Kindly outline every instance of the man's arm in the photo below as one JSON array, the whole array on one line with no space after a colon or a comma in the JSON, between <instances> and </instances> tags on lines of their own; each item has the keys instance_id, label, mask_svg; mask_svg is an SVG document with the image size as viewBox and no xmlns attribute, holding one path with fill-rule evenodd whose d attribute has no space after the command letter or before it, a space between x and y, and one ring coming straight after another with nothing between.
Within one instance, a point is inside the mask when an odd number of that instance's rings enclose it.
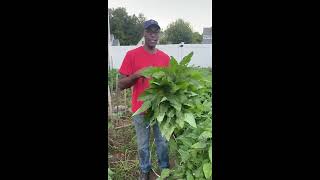
<instances>
[{"instance_id":1,"label":"man's arm","mask_svg":"<svg viewBox=\"0 0 320 180\"><path fill-rule=\"evenodd\" d=\"M139 74L141 72L139 71L129 76L125 76L121 74L120 73L120 78L118 84L120 90L125 90L123 89L129 88L135 84L138 78L143 77L143 76Z\"/></svg>"}]
</instances>

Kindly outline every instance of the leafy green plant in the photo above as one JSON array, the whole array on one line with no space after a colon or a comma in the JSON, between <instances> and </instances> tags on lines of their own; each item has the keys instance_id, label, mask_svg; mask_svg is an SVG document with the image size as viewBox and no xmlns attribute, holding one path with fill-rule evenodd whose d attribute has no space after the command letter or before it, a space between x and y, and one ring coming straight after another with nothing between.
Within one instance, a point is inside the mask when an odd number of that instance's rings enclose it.
<instances>
[{"instance_id":1,"label":"leafy green plant","mask_svg":"<svg viewBox=\"0 0 320 180\"><path fill-rule=\"evenodd\" d=\"M116 77L119 76L118 70L116 69L110 69L112 70L108 70L108 84L113 92L114 90L115 92L116 86Z\"/></svg>"},{"instance_id":2,"label":"leafy green plant","mask_svg":"<svg viewBox=\"0 0 320 180\"><path fill-rule=\"evenodd\" d=\"M184 129L186 122L195 129L197 127L195 118L196 112L198 112L201 107L199 96L204 90L206 81L200 73L187 66L191 59L193 53L189 53L179 64L172 56L170 62L170 66L167 68L154 67L143 70L142 75L151 78L150 83L150 88L145 91L139 98L139 100L144 101L142 107L135 112L133 116L146 111L147 119L151 125L158 122L161 132L168 141L175 129Z\"/></svg>"},{"instance_id":3,"label":"leafy green plant","mask_svg":"<svg viewBox=\"0 0 320 180\"><path fill-rule=\"evenodd\" d=\"M174 177L180 179L208 179L212 177L212 155L212 111L212 92L210 79L207 79L202 70L192 67L187 67L193 54L191 53L183 58L179 64L174 57L171 57L170 64L168 68L153 67L146 69L142 72L143 76L150 78L150 87L138 98L145 103L132 115L136 115L145 112L146 120L152 125L158 123L161 133L169 142L170 149L176 152L179 164L173 169L163 171L161 177L165 176Z\"/></svg>"}]
</instances>

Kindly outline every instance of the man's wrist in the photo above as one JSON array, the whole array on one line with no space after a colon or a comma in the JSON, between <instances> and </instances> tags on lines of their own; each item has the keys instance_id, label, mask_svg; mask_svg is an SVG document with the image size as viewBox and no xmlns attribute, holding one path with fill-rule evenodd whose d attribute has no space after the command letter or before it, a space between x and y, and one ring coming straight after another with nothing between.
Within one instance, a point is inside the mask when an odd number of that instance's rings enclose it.
<instances>
[{"instance_id":1,"label":"man's wrist","mask_svg":"<svg viewBox=\"0 0 320 180\"><path fill-rule=\"evenodd\" d=\"M132 80L135 80L141 77L142 76L138 74L134 74L131 76Z\"/></svg>"}]
</instances>

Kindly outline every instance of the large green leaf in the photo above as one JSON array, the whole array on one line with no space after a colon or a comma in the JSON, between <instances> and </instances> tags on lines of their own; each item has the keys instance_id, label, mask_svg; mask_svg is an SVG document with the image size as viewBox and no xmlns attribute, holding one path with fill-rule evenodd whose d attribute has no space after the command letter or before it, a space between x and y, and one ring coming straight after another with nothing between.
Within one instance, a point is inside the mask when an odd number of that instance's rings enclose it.
<instances>
[{"instance_id":1,"label":"large green leaf","mask_svg":"<svg viewBox=\"0 0 320 180\"><path fill-rule=\"evenodd\" d=\"M169 141L170 152L175 152L176 153L178 149L177 142L173 140Z\"/></svg>"},{"instance_id":2,"label":"large green leaf","mask_svg":"<svg viewBox=\"0 0 320 180\"><path fill-rule=\"evenodd\" d=\"M190 154L188 152L181 149L178 149L178 151L181 156L181 161L183 162L187 162L189 160L190 156Z\"/></svg>"},{"instance_id":3,"label":"large green leaf","mask_svg":"<svg viewBox=\"0 0 320 180\"><path fill-rule=\"evenodd\" d=\"M197 150L193 149L192 150L191 149L189 153L191 154L191 155L194 161L197 157L197 153L198 155Z\"/></svg>"},{"instance_id":4,"label":"large green leaf","mask_svg":"<svg viewBox=\"0 0 320 180\"><path fill-rule=\"evenodd\" d=\"M170 123L170 119L167 119L164 125L162 126L160 126L160 130L162 134L166 139L168 141L169 141L172 134L175 128L175 125L174 125Z\"/></svg>"},{"instance_id":5,"label":"large green leaf","mask_svg":"<svg viewBox=\"0 0 320 180\"><path fill-rule=\"evenodd\" d=\"M210 163L205 163L203 166L203 170L204 174L207 179L211 177L212 173L212 164Z\"/></svg>"},{"instance_id":6,"label":"large green leaf","mask_svg":"<svg viewBox=\"0 0 320 180\"><path fill-rule=\"evenodd\" d=\"M149 67L147 68L143 70L142 69L141 75L145 77L151 77L153 73L155 73L161 71L161 68L159 67Z\"/></svg>"},{"instance_id":7,"label":"large green leaf","mask_svg":"<svg viewBox=\"0 0 320 180\"><path fill-rule=\"evenodd\" d=\"M151 107L151 101L145 101L143 104L132 116L134 116L138 114L140 114L144 112Z\"/></svg>"},{"instance_id":8,"label":"large green leaf","mask_svg":"<svg viewBox=\"0 0 320 180\"><path fill-rule=\"evenodd\" d=\"M167 105L169 104L165 102L160 104L160 110L159 108L160 114L162 113L166 114L164 113L167 113L169 105Z\"/></svg>"},{"instance_id":9,"label":"large green leaf","mask_svg":"<svg viewBox=\"0 0 320 180\"><path fill-rule=\"evenodd\" d=\"M154 72L156 73L152 74L152 77L157 78L155 79L159 79L164 76L165 76L165 73L162 71L158 71L160 72Z\"/></svg>"},{"instance_id":10,"label":"large green leaf","mask_svg":"<svg viewBox=\"0 0 320 180\"><path fill-rule=\"evenodd\" d=\"M157 116L157 120L160 124L163 120L165 115L165 113L160 112L161 113Z\"/></svg>"},{"instance_id":11,"label":"large green leaf","mask_svg":"<svg viewBox=\"0 0 320 180\"><path fill-rule=\"evenodd\" d=\"M194 169L194 165L192 161L192 159L189 159L191 160L186 163L188 164L186 164L189 169L192 170Z\"/></svg>"},{"instance_id":12,"label":"large green leaf","mask_svg":"<svg viewBox=\"0 0 320 180\"><path fill-rule=\"evenodd\" d=\"M203 168L201 168L201 165L199 168L195 170L194 175L197 179L203 178L204 177Z\"/></svg>"},{"instance_id":13,"label":"large green leaf","mask_svg":"<svg viewBox=\"0 0 320 180\"><path fill-rule=\"evenodd\" d=\"M186 131L185 132L185 136L186 138L190 138L196 141L198 141L199 134L202 132L200 132L202 129L198 127L197 129L191 129L193 130L189 129Z\"/></svg>"},{"instance_id":14,"label":"large green leaf","mask_svg":"<svg viewBox=\"0 0 320 180\"><path fill-rule=\"evenodd\" d=\"M198 142L194 144L190 147L197 149L202 149L206 147L206 143L202 142Z\"/></svg>"},{"instance_id":15,"label":"large green leaf","mask_svg":"<svg viewBox=\"0 0 320 180\"><path fill-rule=\"evenodd\" d=\"M181 111L181 103L179 103L176 99L172 97L173 98L169 98L168 100L173 107L179 112Z\"/></svg>"},{"instance_id":16,"label":"large green leaf","mask_svg":"<svg viewBox=\"0 0 320 180\"><path fill-rule=\"evenodd\" d=\"M185 66L187 66L191 60L192 55L193 57L193 52L190 53L182 59L182 61L178 64Z\"/></svg>"},{"instance_id":17,"label":"large green leaf","mask_svg":"<svg viewBox=\"0 0 320 180\"><path fill-rule=\"evenodd\" d=\"M160 102L162 98L162 96L156 96L156 97L152 102L152 110L156 110L159 106Z\"/></svg>"},{"instance_id":18,"label":"large green leaf","mask_svg":"<svg viewBox=\"0 0 320 180\"><path fill-rule=\"evenodd\" d=\"M193 176L190 171L187 171L187 180L194 180Z\"/></svg>"},{"instance_id":19,"label":"large green leaf","mask_svg":"<svg viewBox=\"0 0 320 180\"><path fill-rule=\"evenodd\" d=\"M180 88L180 87L174 84L172 84L172 88L171 91L172 93L176 93Z\"/></svg>"},{"instance_id":20,"label":"large green leaf","mask_svg":"<svg viewBox=\"0 0 320 180\"><path fill-rule=\"evenodd\" d=\"M198 94L191 91L189 97L197 96Z\"/></svg>"},{"instance_id":21,"label":"large green leaf","mask_svg":"<svg viewBox=\"0 0 320 180\"><path fill-rule=\"evenodd\" d=\"M183 128L184 126L184 117L182 113L180 112L176 112L176 123L180 126L178 127Z\"/></svg>"},{"instance_id":22,"label":"large green leaf","mask_svg":"<svg viewBox=\"0 0 320 180\"><path fill-rule=\"evenodd\" d=\"M174 81L174 75L171 73L170 73L166 75L166 80L165 78L166 81L165 82L169 83L173 83Z\"/></svg>"},{"instance_id":23,"label":"large green leaf","mask_svg":"<svg viewBox=\"0 0 320 180\"><path fill-rule=\"evenodd\" d=\"M166 128L164 126L166 125L167 121L166 115L165 117L161 123L158 122L158 125L162 136L164 137L164 131L162 131Z\"/></svg>"},{"instance_id":24,"label":"large green leaf","mask_svg":"<svg viewBox=\"0 0 320 180\"><path fill-rule=\"evenodd\" d=\"M187 102L188 98L184 93L180 91L180 93L176 95L177 100L181 103L183 104L183 103Z\"/></svg>"},{"instance_id":25,"label":"large green leaf","mask_svg":"<svg viewBox=\"0 0 320 180\"><path fill-rule=\"evenodd\" d=\"M192 113L187 113L186 112L184 121L188 122L192 127L197 128L197 127L194 117Z\"/></svg>"},{"instance_id":26,"label":"large green leaf","mask_svg":"<svg viewBox=\"0 0 320 180\"><path fill-rule=\"evenodd\" d=\"M161 173L160 180L162 180L168 177L169 177L170 173L170 170L166 168L162 170Z\"/></svg>"},{"instance_id":27,"label":"large green leaf","mask_svg":"<svg viewBox=\"0 0 320 180\"><path fill-rule=\"evenodd\" d=\"M172 68L177 66L178 64L177 60L172 56L171 55L170 62L170 67Z\"/></svg>"},{"instance_id":28,"label":"large green leaf","mask_svg":"<svg viewBox=\"0 0 320 180\"><path fill-rule=\"evenodd\" d=\"M145 101L154 99L156 97L152 94L147 93L143 93L139 96L138 100Z\"/></svg>"},{"instance_id":29,"label":"large green leaf","mask_svg":"<svg viewBox=\"0 0 320 180\"><path fill-rule=\"evenodd\" d=\"M204 111L211 111L212 109L212 102L206 100L203 104L204 108Z\"/></svg>"},{"instance_id":30,"label":"large green leaf","mask_svg":"<svg viewBox=\"0 0 320 180\"><path fill-rule=\"evenodd\" d=\"M193 106L190 102L185 102L187 103L183 103L183 105L190 107L194 107Z\"/></svg>"},{"instance_id":31,"label":"large green leaf","mask_svg":"<svg viewBox=\"0 0 320 180\"><path fill-rule=\"evenodd\" d=\"M160 102L160 103L166 101L168 99L165 97L163 97Z\"/></svg>"},{"instance_id":32,"label":"large green leaf","mask_svg":"<svg viewBox=\"0 0 320 180\"><path fill-rule=\"evenodd\" d=\"M165 133L165 137L167 141L169 141L171 136L174 131L175 127L175 125L173 125L170 127L169 128Z\"/></svg>"},{"instance_id":33,"label":"large green leaf","mask_svg":"<svg viewBox=\"0 0 320 180\"><path fill-rule=\"evenodd\" d=\"M162 85L160 83L153 81L152 80L151 84L154 84L160 86L158 85Z\"/></svg>"},{"instance_id":34,"label":"large green leaf","mask_svg":"<svg viewBox=\"0 0 320 180\"><path fill-rule=\"evenodd\" d=\"M212 137L212 132L208 131L204 131L204 133L203 131L199 137L200 140L205 140Z\"/></svg>"},{"instance_id":35,"label":"large green leaf","mask_svg":"<svg viewBox=\"0 0 320 180\"><path fill-rule=\"evenodd\" d=\"M192 146L193 142L192 144L192 141L188 138L181 137L183 138L179 137L178 139L185 145L189 147Z\"/></svg>"},{"instance_id":36,"label":"large green leaf","mask_svg":"<svg viewBox=\"0 0 320 180\"><path fill-rule=\"evenodd\" d=\"M194 71L191 71L190 76L192 79L199 80L204 80L205 77L199 72L197 71L192 70Z\"/></svg>"},{"instance_id":37,"label":"large green leaf","mask_svg":"<svg viewBox=\"0 0 320 180\"><path fill-rule=\"evenodd\" d=\"M168 130L169 130L170 125L170 121L166 115L166 119L161 122L163 123L160 123L159 128L160 126L160 131L163 137L165 137L165 135L166 135Z\"/></svg>"},{"instance_id":38,"label":"large green leaf","mask_svg":"<svg viewBox=\"0 0 320 180\"><path fill-rule=\"evenodd\" d=\"M170 122L172 118L168 116L165 116L167 121ZM169 127L168 126L168 128L169 128Z\"/></svg>"},{"instance_id":39,"label":"large green leaf","mask_svg":"<svg viewBox=\"0 0 320 180\"><path fill-rule=\"evenodd\" d=\"M175 115L175 110L174 109L170 109L168 113L167 114L168 117L171 118Z\"/></svg>"},{"instance_id":40,"label":"large green leaf","mask_svg":"<svg viewBox=\"0 0 320 180\"><path fill-rule=\"evenodd\" d=\"M188 81L182 81L178 83L177 82L177 86L181 89L186 89L189 85Z\"/></svg>"}]
</instances>

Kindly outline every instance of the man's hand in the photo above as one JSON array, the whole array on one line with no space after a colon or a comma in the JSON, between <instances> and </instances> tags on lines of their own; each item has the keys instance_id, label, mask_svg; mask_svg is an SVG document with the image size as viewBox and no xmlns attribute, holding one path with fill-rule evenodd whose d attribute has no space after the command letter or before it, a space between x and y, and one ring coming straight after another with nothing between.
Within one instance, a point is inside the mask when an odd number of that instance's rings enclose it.
<instances>
[{"instance_id":1,"label":"man's hand","mask_svg":"<svg viewBox=\"0 0 320 180\"><path fill-rule=\"evenodd\" d=\"M143 68L137 71L131 75L129 76L122 76L120 77L118 85L120 90L127 89L125 88L129 88L135 84L136 80L140 78L144 78L145 77L141 74L143 70L147 68L148 67L144 68Z\"/></svg>"},{"instance_id":2,"label":"man's hand","mask_svg":"<svg viewBox=\"0 0 320 180\"><path fill-rule=\"evenodd\" d=\"M133 74L136 78L138 78L145 77L141 74L142 72L143 71L148 68L150 67L146 67L144 68L143 68L137 71Z\"/></svg>"}]
</instances>

